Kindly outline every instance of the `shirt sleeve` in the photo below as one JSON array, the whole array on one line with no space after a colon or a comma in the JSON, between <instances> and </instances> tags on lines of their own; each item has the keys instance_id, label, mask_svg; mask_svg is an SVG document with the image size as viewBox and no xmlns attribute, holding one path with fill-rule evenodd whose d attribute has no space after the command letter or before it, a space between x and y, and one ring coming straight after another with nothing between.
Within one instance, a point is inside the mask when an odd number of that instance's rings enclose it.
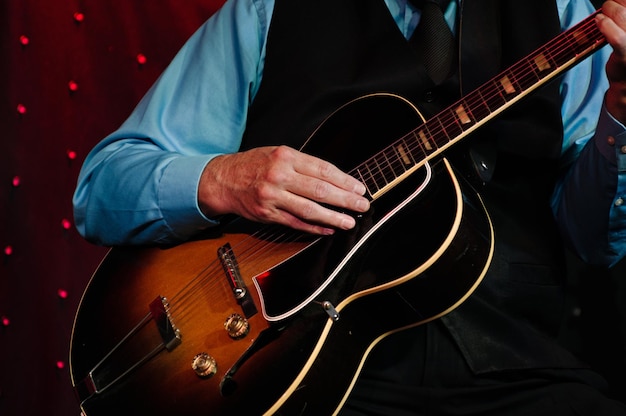
<instances>
[{"instance_id":1,"label":"shirt sleeve","mask_svg":"<svg viewBox=\"0 0 626 416\"><path fill-rule=\"evenodd\" d=\"M566 73L562 82L564 136L562 162L564 175L556 187L553 199L553 209L560 229L571 249L585 261L591 264L606 266L615 265L626 253L626 208L624 201L626 190L626 137L625 127L608 114L603 104L604 96L608 85L604 68L611 51L610 45L605 47ZM586 2L569 1L560 3L565 4L561 12L562 22L566 27L590 15L593 10Z\"/></svg>"},{"instance_id":2,"label":"shirt sleeve","mask_svg":"<svg viewBox=\"0 0 626 416\"><path fill-rule=\"evenodd\" d=\"M80 172L73 199L76 228L87 240L103 245L158 243L175 243L185 240L202 229L215 223L204 216L198 206L197 197L199 179L206 164L218 154L237 152L244 131L248 107L257 89L262 69L265 43L273 2L258 0L229 1L192 35L121 127L98 143L87 157Z\"/></svg>"}]
</instances>

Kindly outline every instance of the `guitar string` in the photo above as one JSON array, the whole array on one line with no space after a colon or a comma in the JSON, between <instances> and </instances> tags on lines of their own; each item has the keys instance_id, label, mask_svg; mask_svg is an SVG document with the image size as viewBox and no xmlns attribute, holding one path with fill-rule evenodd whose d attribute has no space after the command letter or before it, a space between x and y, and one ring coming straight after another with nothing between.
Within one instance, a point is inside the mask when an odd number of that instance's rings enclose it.
<instances>
[{"instance_id":1,"label":"guitar string","mask_svg":"<svg viewBox=\"0 0 626 416\"><path fill-rule=\"evenodd\" d=\"M417 129L403 137L377 155L351 171L352 175L360 179L362 172L371 171L369 164L379 167L370 176L377 185L381 177L385 181L385 185L389 182L381 165L391 168L391 177L398 176L398 172L407 171L403 157L410 157L415 165L428 160L433 153L453 140L448 134L448 129L457 124L457 130L463 131L463 123L459 124L459 115L455 116L453 111L461 106L472 120L467 127L474 125L483 119L474 117L473 108L482 108L490 112L489 101L501 94L497 84L504 75L517 75L515 81L519 87L524 79L531 74L539 78L535 85L542 80L541 71L537 75L530 60L545 52L549 52L551 59L550 63L558 66L548 73L549 75L560 70L555 59L566 49L575 36L585 36L591 39L585 49L591 48L594 42L600 42L602 36L593 20L594 14L540 49L534 52L523 60L498 75L451 106L445 109L432 119L424 122ZM206 306L206 303L198 304L204 298L210 300L222 295L224 291L232 296L222 265L217 257L169 300L169 312L174 325L186 322L189 315L197 305ZM254 259L264 255L268 250L272 251L276 244L298 241L304 234L300 232L291 231L274 234L275 227L266 226L231 247L229 255L233 256L239 265L243 264L240 273L246 284L251 285L251 279L258 273L248 266ZM424 149L415 135L417 130L427 130L428 137L438 148L429 154ZM409 138L415 138L415 144L402 147L409 150L409 155L397 154L400 144L407 142ZM414 160L417 149L422 151L424 159L419 161ZM234 257L235 248L242 251ZM505 104L508 99L501 97ZM215 290L216 286L224 290ZM521 89L517 94L525 92Z\"/></svg>"},{"instance_id":2,"label":"guitar string","mask_svg":"<svg viewBox=\"0 0 626 416\"><path fill-rule=\"evenodd\" d=\"M272 237L271 233L269 232L270 226L265 226L256 232L246 237L235 245L230 248L226 254L232 257L234 252L235 248L243 248L237 258L238 262L244 261L244 264L252 260L254 253L259 253L263 251L263 248L275 243L281 242L281 236ZM196 278L192 280L191 284L187 285L172 299L180 304L184 304L185 298L196 293L199 288L204 287L205 280L216 274L221 278L210 280L220 287L224 287L224 283L228 283L228 279L222 279L226 276L217 253L210 253L214 259L205 270L201 271ZM209 285L206 289L213 289L213 285ZM253 254L249 254L251 250Z\"/></svg>"},{"instance_id":3,"label":"guitar string","mask_svg":"<svg viewBox=\"0 0 626 416\"><path fill-rule=\"evenodd\" d=\"M177 328L180 323L185 324L189 315L198 304L198 300L205 298L216 300L216 296L222 296L225 291L228 297L229 285L220 262L217 259L211 262L176 294L170 300L166 310L173 326ZM295 230L272 237L273 231L279 227L270 225L263 227L255 233L248 236L234 246L243 249L242 253L252 250L253 254L250 258L262 254L264 247L290 240L295 241L304 233L295 232ZM123 376L146 360L159 350L165 349L165 344L168 340L163 339L161 344L150 353L134 363L129 363L130 367L124 370L120 369L121 375L107 382L104 387L100 386L100 379L96 372L101 363L99 363L91 370L94 374L94 383L97 378L99 392L114 384ZM113 347L105 357L115 353L135 331L154 317L149 312L118 344ZM210 308L206 310L206 301L198 306L205 306L204 310L197 316L193 315L191 320L203 317L202 313L210 313ZM211 290L198 290L204 288L209 288L219 286L225 290L219 291ZM214 279L206 287L203 283L212 278ZM248 259L244 253L240 258L246 258L246 265ZM253 244L245 244L251 241ZM231 291L230 296L233 296Z\"/></svg>"},{"instance_id":4,"label":"guitar string","mask_svg":"<svg viewBox=\"0 0 626 416\"><path fill-rule=\"evenodd\" d=\"M504 75L511 76L518 87L522 87L521 82L531 75L539 82L542 78L541 73L537 74L534 64L529 61L539 54L550 52L550 64L556 65L554 58L571 46L572 37L578 35L596 38L599 31L591 16L511 67L485 83L468 95L442 111L433 118L422 123L416 130L425 131L430 140L438 149L451 142L448 132L454 126L462 132L463 128L459 123L459 118L452 113L461 105L472 119L467 128L482 120L474 117L471 109L477 106L492 113L489 102L499 95L506 104L507 97L502 96L498 84ZM177 321L183 320L186 315L183 309L194 307L189 299L197 301L208 295L209 300L214 296L223 296L223 291L214 290L216 286L230 290L222 265L217 258L212 262L170 299L170 311ZM256 275L247 264L254 264L254 259L263 256L277 244L296 241L304 234L300 233L285 233L274 236L269 226L261 229L230 248L231 255L235 248L242 251L235 257L241 268L239 272L248 286L252 283L244 276ZM415 135L413 131L350 172L354 175L359 174L366 169L378 187L387 185L390 178L408 170L402 158L397 152L397 146ZM416 151L420 150L425 158L417 163L427 160L430 155L418 140L414 140L415 144L407 145L414 164ZM514 97L526 90L515 91ZM558 65L549 74L559 70ZM370 165L376 166L371 170Z\"/></svg>"},{"instance_id":5,"label":"guitar string","mask_svg":"<svg viewBox=\"0 0 626 416\"><path fill-rule=\"evenodd\" d=\"M184 327L187 322L192 321L213 312L219 312L217 308L220 306L225 297L232 298L232 302L236 302L234 295L227 280L228 279L218 259L216 260L211 263L212 267L203 272L194 280L194 284L186 286L181 292L183 296L178 297L172 302L171 313L172 322L184 332ZM270 245L259 240L251 244L250 248L257 252L262 252L264 246ZM243 259L247 262L249 258Z\"/></svg>"},{"instance_id":6,"label":"guitar string","mask_svg":"<svg viewBox=\"0 0 626 416\"><path fill-rule=\"evenodd\" d=\"M577 36L587 38L583 48L587 49L594 46L599 40L603 38L593 18L594 14L532 53L503 72L496 76L479 88L443 111L441 117L443 126L435 132L434 139L440 136L444 137L444 142L437 145L445 145L450 140L445 127L456 126L463 130L458 118L454 114L455 109L462 105L465 110L482 107L491 112L488 102L498 96L502 97L501 101L509 102L500 92L498 86L504 76L512 76L516 84L523 88L515 91L511 99L529 90L531 88L524 88L522 83L529 78L534 78L531 87L536 87L539 82L552 74L562 71L565 67L559 66L557 59L562 59L563 52L571 52L574 48L570 47L573 43L580 47L580 43L575 41ZM551 57L548 63L554 65L553 69L545 73L536 70L538 63L532 61L540 56L546 58ZM490 92L494 95L478 96L481 92ZM569 61L577 55L575 53L570 56L566 56ZM470 126L481 120L474 118L474 122ZM471 104L470 99L476 100ZM469 102L469 106L462 104Z\"/></svg>"},{"instance_id":7,"label":"guitar string","mask_svg":"<svg viewBox=\"0 0 626 416\"><path fill-rule=\"evenodd\" d=\"M604 39L595 22L597 12L582 21L496 76L452 105L446 108L434 117L424 122L414 130L402 137L384 150L353 169L350 174L358 179L365 177L371 178L377 189L367 189L372 196L389 184L389 176L393 180L412 167L403 162L404 158L410 156L414 165L428 161L440 148L449 144L462 133L480 122L494 112L489 103L495 100L503 103L494 110L499 109L513 99L537 86L542 80L551 75L562 71L572 65L559 65L558 60L565 58L569 61L577 56L573 44L585 51L594 47L599 48ZM505 76L510 78L511 85L516 88L508 97L503 95L499 86ZM437 148L430 152L424 149L424 144L417 139L416 132L424 132L430 143ZM547 72L537 71L538 62L531 61L542 56L551 66ZM455 111L461 107L470 121L466 123L461 122L459 114L455 116ZM487 115L477 118L476 114L482 109L488 111ZM408 154L398 154L398 147L408 150ZM458 135L449 135L448 130L461 131ZM533 78L530 87L523 87L529 78ZM419 161L415 161L416 152L423 156ZM401 144L414 141L413 145L401 146ZM386 174L389 170L380 166L389 166L391 175ZM571 56L563 56L564 52L571 52ZM390 160L389 153L396 154Z\"/></svg>"},{"instance_id":8,"label":"guitar string","mask_svg":"<svg viewBox=\"0 0 626 416\"><path fill-rule=\"evenodd\" d=\"M184 323L187 315L198 305L197 301L206 300L201 304L210 308L215 299L219 299L224 296L234 296L226 274L220 261L217 257L189 283L182 288L170 301L170 310L172 317L178 323ZM274 247L278 244L286 244L298 242L304 237L304 233L278 226L264 226L262 229L248 236L227 250L228 255L234 258L239 266L239 273L246 285L248 290L252 289L252 278L265 270L254 270L255 259L265 256L269 252L274 251Z\"/></svg>"},{"instance_id":9,"label":"guitar string","mask_svg":"<svg viewBox=\"0 0 626 416\"><path fill-rule=\"evenodd\" d=\"M559 56L568 45L574 36L586 36L592 39L588 47L593 46L593 42L597 42L596 38L600 35L594 20L591 17L566 32L543 48L538 49L535 53L530 55L523 61L505 71L494 78L454 105L445 109L437 116L418 127L415 131L422 130L426 130L433 143L439 148L451 142L448 134L446 128L450 129L455 123L458 127L458 119L452 113L454 108L469 102L468 99L474 99L480 102L483 107L491 113L488 102L496 96L501 96L497 84L502 78L504 74L516 74L518 79L522 80L530 74L537 75L532 65L526 65L532 57L536 57L540 53L544 53L551 50L553 58L552 62L555 63L554 58ZM372 178L380 190L381 176L385 183L387 183L384 173L379 173L377 176ZM412 155L416 150L421 150L424 156L428 159L429 153L424 150L418 141L418 146L409 150ZM494 96L490 96L478 97L481 92L496 91ZM400 172L407 170L406 166L402 163L400 159L396 158L397 164L401 164L401 168L395 170ZM393 145L397 145L401 141L409 137L415 132L411 132ZM481 120L474 118L475 121L465 127L471 127ZM549 75L560 69L558 66L547 75ZM520 66L523 69L531 68L528 72L520 71ZM472 107L463 106L468 112ZM438 137L443 137L443 141L437 141ZM355 173L360 173L358 167ZM524 90L518 92L515 96L524 91ZM503 96L501 101L506 100ZM472 112L467 115L473 116ZM463 130L459 125L459 130ZM539 80L543 79L539 76Z\"/></svg>"},{"instance_id":10,"label":"guitar string","mask_svg":"<svg viewBox=\"0 0 626 416\"><path fill-rule=\"evenodd\" d=\"M556 59L561 58L562 52L571 50L572 38L579 36L586 36L588 45L584 48L592 46L598 36L599 32L592 15L571 29L558 36L551 42L537 50L495 77L453 105L445 109L432 119L423 123L417 130L427 129L429 137L438 149L447 144L452 140L447 132L454 126L463 133L462 124L454 114L455 108L462 106L472 120L466 127L470 127L483 119L475 117L472 109L476 108L493 112L488 103L495 98L499 96L504 103L509 101L504 97L497 86L504 76L514 77L511 82L517 85L513 97L528 90L522 84L529 76L536 80L533 85L539 83L542 79L560 69ZM396 147L392 146L365 162L362 166L374 163L374 181L378 184L384 182L383 186L389 183L386 173L390 169L393 176L398 176L397 172L407 171L406 163L402 163L401 156L396 153ZM546 57L547 52L550 57L550 64L555 66L544 76L536 70L536 63L530 61L540 55ZM255 255L259 256L263 254L265 245L258 249L254 250L249 259L246 252L254 248L256 243L240 254L239 260L243 260L243 264L247 264ZM429 155L418 141L416 145L409 145L410 153L413 159L416 150L422 150L424 158ZM200 277L192 288L202 285L203 281ZM405 142L412 133L404 136L401 140ZM211 276L214 272L204 272L204 276ZM358 166L351 173L360 172ZM396 157L387 156L391 151ZM193 289L187 293L194 293ZM373 171L368 166L368 171ZM242 270L242 276L246 273Z\"/></svg>"},{"instance_id":11,"label":"guitar string","mask_svg":"<svg viewBox=\"0 0 626 416\"><path fill-rule=\"evenodd\" d=\"M486 117L476 118L472 109L483 109L491 113L492 109L488 103L497 97L506 104L508 100L500 91L498 85L504 76L514 77L511 81L517 86L512 96L513 98L529 88L523 88L523 82L529 77L535 78L533 85L539 83L543 78L541 71L537 72L535 64L530 61L540 55L545 56L547 52L550 57L550 64L557 66L549 71L546 76L551 74L560 69L556 60L565 51L571 50L571 41L574 36L585 36L591 39L585 47L590 47L598 36L599 32L592 15L568 31L563 33L555 39L490 80L451 106L445 109L433 118L420 125L417 130L426 130L429 138L438 149L450 143L451 139L448 132L455 125L457 130L464 131L458 117L454 115L455 108L462 106L472 120L466 127L471 127ZM386 186L389 182L388 178L398 177L398 172L402 173L409 170L396 150L401 141L406 142L415 132L411 132L383 151L351 171L352 175L356 173L360 175L362 170L373 171L368 165L375 166L372 178L379 188ZM221 264L216 260L214 270L207 269L194 280L195 284L183 289L189 295L193 294L197 288L205 289L203 276L207 279L216 273L221 275ZM269 243L259 246L255 243L239 254L239 259L245 264L251 263L251 259L264 254ZM420 150L426 159L429 155L420 142L416 141L417 145L408 145L411 157L416 165L415 156L416 150ZM247 271L241 270L242 277L246 275ZM247 255L251 249L253 254ZM386 175L389 171L393 175ZM176 301L184 301L184 295L181 300ZM279 243L278 239L273 243ZM395 156L390 157L389 153Z\"/></svg>"}]
</instances>

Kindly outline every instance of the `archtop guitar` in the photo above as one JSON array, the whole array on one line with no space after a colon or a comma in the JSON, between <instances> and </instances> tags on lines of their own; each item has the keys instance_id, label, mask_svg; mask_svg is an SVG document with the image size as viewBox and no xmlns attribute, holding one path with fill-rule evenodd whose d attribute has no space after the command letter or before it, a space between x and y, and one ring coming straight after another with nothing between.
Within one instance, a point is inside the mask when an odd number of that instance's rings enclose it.
<instances>
[{"instance_id":1,"label":"archtop guitar","mask_svg":"<svg viewBox=\"0 0 626 416\"><path fill-rule=\"evenodd\" d=\"M369 212L358 216L355 229L324 237L314 236L277 226L256 224L237 217L212 230L212 234L174 247L118 247L111 249L92 277L81 300L73 327L70 356L71 376L83 413L88 416L133 415L169 416L200 415L325 415L337 413L345 402L372 348L390 334L437 319L460 305L479 284L489 266L493 251L493 229L478 194L461 180L441 153L524 97L606 44L595 23L595 13L426 121L412 104L398 95L370 94L345 104L320 125L301 150L330 161L365 183L371 204Z\"/></svg>"}]
</instances>

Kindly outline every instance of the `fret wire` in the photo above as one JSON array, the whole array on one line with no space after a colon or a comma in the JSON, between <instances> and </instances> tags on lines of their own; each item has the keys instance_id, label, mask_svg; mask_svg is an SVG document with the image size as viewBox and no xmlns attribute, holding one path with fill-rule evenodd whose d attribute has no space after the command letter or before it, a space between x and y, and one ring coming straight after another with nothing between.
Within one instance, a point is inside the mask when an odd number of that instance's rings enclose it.
<instances>
[{"instance_id":1,"label":"fret wire","mask_svg":"<svg viewBox=\"0 0 626 416\"><path fill-rule=\"evenodd\" d=\"M361 167L357 166L353 171L354 172L350 172L351 176L358 180L364 184L366 188L366 190L369 195L373 195L368 185L368 181L364 175Z\"/></svg>"},{"instance_id":2,"label":"fret wire","mask_svg":"<svg viewBox=\"0 0 626 416\"><path fill-rule=\"evenodd\" d=\"M385 155L389 168L391 174L387 176L389 183L393 182L402 172L398 169L402 167L397 162L397 157L394 150L393 146L389 146L381 152Z\"/></svg>"},{"instance_id":3,"label":"fret wire","mask_svg":"<svg viewBox=\"0 0 626 416\"><path fill-rule=\"evenodd\" d=\"M519 88L520 92L526 91L530 87L536 84L541 79L540 74L536 72L536 66L533 60L529 58L525 60L526 64L521 68L515 68L518 70L515 75L516 82Z\"/></svg>"},{"instance_id":4,"label":"fret wire","mask_svg":"<svg viewBox=\"0 0 626 416\"><path fill-rule=\"evenodd\" d=\"M414 130L412 133L407 136L407 140L411 139L410 140L417 145L415 146L409 144L407 147L415 162L419 161L426 159L429 153L432 153L432 151L427 150L416 132L418 130ZM422 131L426 128L424 123L419 130Z\"/></svg>"},{"instance_id":5,"label":"fret wire","mask_svg":"<svg viewBox=\"0 0 626 416\"><path fill-rule=\"evenodd\" d=\"M416 129L418 130L413 131L411 137L417 145L417 147L421 152L421 153L425 158L428 154L427 150L424 146L424 144L420 138L419 133L423 132L424 126L421 126L423 127Z\"/></svg>"},{"instance_id":6,"label":"fret wire","mask_svg":"<svg viewBox=\"0 0 626 416\"><path fill-rule=\"evenodd\" d=\"M414 148L413 144L408 144L408 149L412 149L411 153L415 152L419 149L421 153L421 155L425 157L426 155L421 143L420 144L419 138L416 132L420 129L421 126L416 129L410 132L407 138L407 142L410 138L410 141L416 145Z\"/></svg>"},{"instance_id":7,"label":"fret wire","mask_svg":"<svg viewBox=\"0 0 626 416\"><path fill-rule=\"evenodd\" d=\"M471 100L474 95L470 93L470 95L461 99L459 105L455 107L455 112L458 119L459 125L462 130L465 130L476 124L476 122L481 118L477 118L475 114L477 113L478 108L476 108L479 104L475 106L471 105Z\"/></svg>"},{"instance_id":8,"label":"fret wire","mask_svg":"<svg viewBox=\"0 0 626 416\"><path fill-rule=\"evenodd\" d=\"M459 136L463 131L460 121L456 112L457 106L453 107L450 107L449 111L445 111L446 119L445 117L446 122L442 124L447 137L447 143L453 138Z\"/></svg>"},{"instance_id":9,"label":"fret wire","mask_svg":"<svg viewBox=\"0 0 626 416\"><path fill-rule=\"evenodd\" d=\"M572 44L572 39L576 36L585 36L587 40L591 37L584 35L584 29L574 30L573 32L563 37L554 43L556 45L551 48L549 46L544 50L549 50L550 58L555 64L550 73L556 70L560 67L559 63L563 64L573 58L575 53L570 52L574 49L576 53L583 51L588 48L591 44L585 44L581 46L574 41L575 48L571 48L567 48L567 43ZM504 77L511 77L505 73L496 81L496 87L499 94L486 94L484 87L478 90L482 96L483 101L487 103L487 107L492 111L500 107L500 104L493 106L499 96L507 101L505 97L512 97L516 96L511 88L507 91L505 85L509 85ZM522 79L525 77L525 73L518 70L515 80ZM521 82L517 87L527 89L525 83ZM562 59L562 55L569 52L569 55ZM594 23L592 23L591 31L595 30ZM534 71L534 62L531 66L531 71ZM513 69L517 69L514 65ZM544 54L549 53L544 51Z\"/></svg>"},{"instance_id":10,"label":"fret wire","mask_svg":"<svg viewBox=\"0 0 626 416\"><path fill-rule=\"evenodd\" d=\"M444 144L448 142L451 136L448 132L448 128L452 129L452 127L454 124L454 120L453 113L451 107L449 107L442 111L439 116L439 121L441 125L441 130L444 134L444 142L438 142L439 145Z\"/></svg>"},{"instance_id":11,"label":"fret wire","mask_svg":"<svg viewBox=\"0 0 626 416\"><path fill-rule=\"evenodd\" d=\"M389 168L389 173L390 171L391 175L384 175L386 179L387 183L390 183L394 181L397 177L398 176L395 170L392 159L390 159L389 154L388 154L390 150L393 151L393 149L389 146L383 150L382 153Z\"/></svg>"},{"instance_id":12,"label":"fret wire","mask_svg":"<svg viewBox=\"0 0 626 416\"><path fill-rule=\"evenodd\" d=\"M382 178L385 182L379 185L379 188L382 188L389 183L386 178L385 175L384 170L381 166L381 164L379 160L380 156L380 154L378 154L373 158L376 165L377 170L379 174L379 175L375 176L378 178Z\"/></svg>"},{"instance_id":13,"label":"fret wire","mask_svg":"<svg viewBox=\"0 0 626 416\"><path fill-rule=\"evenodd\" d=\"M419 145L425 157L430 154L437 150L432 146L437 144L432 140L432 134L430 129L428 125L430 123L424 123L421 127L414 132L414 137L416 141Z\"/></svg>"},{"instance_id":14,"label":"fret wire","mask_svg":"<svg viewBox=\"0 0 626 416\"><path fill-rule=\"evenodd\" d=\"M507 103L506 97L503 93L503 91L499 88L499 84L496 80L492 80L482 88L478 90L480 93L483 100L486 104L490 111L492 113L503 106Z\"/></svg>"},{"instance_id":15,"label":"fret wire","mask_svg":"<svg viewBox=\"0 0 626 416\"><path fill-rule=\"evenodd\" d=\"M390 145L385 151L389 160L391 161L390 165L392 170L394 173L394 177L396 178L402 175L406 170L404 165L400 159L397 151L394 145Z\"/></svg>"},{"instance_id":16,"label":"fret wire","mask_svg":"<svg viewBox=\"0 0 626 416\"><path fill-rule=\"evenodd\" d=\"M380 190L380 189L372 171L370 167L370 163L371 159L370 159L363 164L368 174L367 176L369 180L368 181L369 185L367 185L368 189L370 189L370 194L374 194Z\"/></svg>"},{"instance_id":17,"label":"fret wire","mask_svg":"<svg viewBox=\"0 0 626 416\"><path fill-rule=\"evenodd\" d=\"M381 168L382 175L385 180L386 184L392 182L388 179L388 175L386 172L390 171L389 170L393 171L393 169L390 161L386 154L386 149L383 150L383 151L379 153L382 157L383 161ZM385 167L386 166L390 169L386 169Z\"/></svg>"},{"instance_id":18,"label":"fret wire","mask_svg":"<svg viewBox=\"0 0 626 416\"><path fill-rule=\"evenodd\" d=\"M482 95L480 90L476 90L470 93L466 99L466 101L471 109L471 114L474 120L474 123L477 123L489 116L492 112L487 103L484 99Z\"/></svg>"},{"instance_id":19,"label":"fret wire","mask_svg":"<svg viewBox=\"0 0 626 416\"><path fill-rule=\"evenodd\" d=\"M440 117L433 117L433 123L437 124L431 130L433 140L437 147L441 147L439 143L444 144L448 142L449 138L446 131L445 132L445 127ZM439 140L441 138L444 140Z\"/></svg>"},{"instance_id":20,"label":"fret wire","mask_svg":"<svg viewBox=\"0 0 626 416\"><path fill-rule=\"evenodd\" d=\"M574 59L579 54L585 52L596 43L602 41L602 36L596 26L593 17L589 18L559 36L547 44L472 92L463 99L444 110L438 115L429 120L383 151L384 161L396 178L407 170L407 166L415 165L426 158L430 154L462 133L464 128L469 128L503 106L510 100L534 86L540 81ZM379 190L390 182L381 163L376 156L363 164L368 174L359 169L358 174L364 182L371 182ZM385 179L385 184L379 185L380 178ZM373 185L365 184L371 190ZM376 165L372 168L372 161Z\"/></svg>"},{"instance_id":21,"label":"fret wire","mask_svg":"<svg viewBox=\"0 0 626 416\"><path fill-rule=\"evenodd\" d=\"M441 133L443 127L438 117L434 117L433 119L425 124L428 134L425 138L432 149L431 153L438 150L439 146L437 138Z\"/></svg>"},{"instance_id":22,"label":"fret wire","mask_svg":"<svg viewBox=\"0 0 626 416\"><path fill-rule=\"evenodd\" d=\"M558 70L559 66L560 66L556 59L555 55L558 51L554 50L550 48L544 48L543 53L550 66L550 73L555 71Z\"/></svg>"},{"instance_id":23,"label":"fret wire","mask_svg":"<svg viewBox=\"0 0 626 416\"><path fill-rule=\"evenodd\" d=\"M397 155L399 161L400 161L403 168L405 172L408 170L407 166L410 167L415 166L417 163L412 152L411 152L409 147L404 137L397 142L397 143L393 148Z\"/></svg>"},{"instance_id":24,"label":"fret wire","mask_svg":"<svg viewBox=\"0 0 626 416\"><path fill-rule=\"evenodd\" d=\"M379 191L383 188L385 184L381 184L380 177L380 170L378 164L378 163L375 157L373 157L368 161L367 166L371 174L372 181L373 181L375 186L373 187L377 190L375 192Z\"/></svg>"}]
</instances>

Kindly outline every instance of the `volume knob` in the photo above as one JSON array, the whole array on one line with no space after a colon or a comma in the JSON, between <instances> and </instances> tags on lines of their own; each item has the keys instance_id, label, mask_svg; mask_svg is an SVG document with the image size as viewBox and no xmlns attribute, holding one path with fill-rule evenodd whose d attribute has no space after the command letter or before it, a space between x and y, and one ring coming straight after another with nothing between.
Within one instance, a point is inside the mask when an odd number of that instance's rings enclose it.
<instances>
[{"instance_id":1,"label":"volume knob","mask_svg":"<svg viewBox=\"0 0 626 416\"><path fill-rule=\"evenodd\" d=\"M204 378L209 378L216 374L217 370L217 365L216 361L213 357L208 354L203 352L198 354L193 358L192 363L192 367L198 376Z\"/></svg>"},{"instance_id":2,"label":"volume knob","mask_svg":"<svg viewBox=\"0 0 626 416\"><path fill-rule=\"evenodd\" d=\"M249 332L250 327L247 319L242 316L238 314L233 314L228 317L224 323L224 327L228 334L231 338L237 340L242 338L246 336Z\"/></svg>"}]
</instances>

